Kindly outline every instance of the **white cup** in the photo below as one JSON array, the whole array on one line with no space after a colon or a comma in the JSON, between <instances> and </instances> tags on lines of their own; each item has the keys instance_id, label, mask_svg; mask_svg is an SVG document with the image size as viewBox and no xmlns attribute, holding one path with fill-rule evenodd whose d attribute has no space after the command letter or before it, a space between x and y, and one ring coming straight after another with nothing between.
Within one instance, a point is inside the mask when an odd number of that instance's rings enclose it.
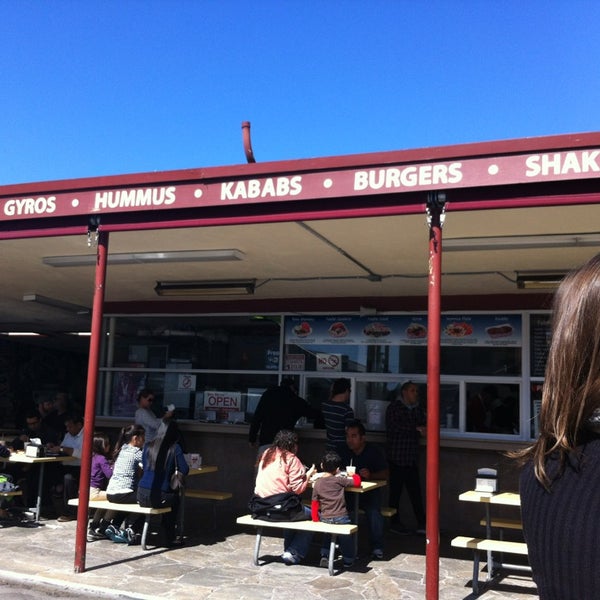
<instances>
[{"instance_id":1,"label":"white cup","mask_svg":"<svg viewBox=\"0 0 600 600\"><path fill-rule=\"evenodd\" d=\"M195 453L189 453L184 455L187 463L190 468L201 468L202 462L202 458L199 454Z\"/></svg>"},{"instance_id":2,"label":"white cup","mask_svg":"<svg viewBox=\"0 0 600 600\"><path fill-rule=\"evenodd\" d=\"M356 467L354 466L347 466L346 468L346 472L348 476L352 476L355 475L356 471Z\"/></svg>"}]
</instances>

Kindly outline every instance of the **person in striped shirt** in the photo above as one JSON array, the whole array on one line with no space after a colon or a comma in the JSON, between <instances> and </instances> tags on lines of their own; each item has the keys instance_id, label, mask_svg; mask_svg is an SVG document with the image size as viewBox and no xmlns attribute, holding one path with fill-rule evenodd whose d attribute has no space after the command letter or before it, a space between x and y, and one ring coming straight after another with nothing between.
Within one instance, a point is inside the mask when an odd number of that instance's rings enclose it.
<instances>
[{"instance_id":1,"label":"person in striped shirt","mask_svg":"<svg viewBox=\"0 0 600 600\"><path fill-rule=\"evenodd\" d=\"M327 441L326 446L327 450L333 450L341 454L346 451L346 426L355 419L354 413L349 403L351 388L351 383L349 379L345 378L339 378L333 382L331 390L330 399L322 403L322 412L325 423Z\"/></svg>"}]
</instances>

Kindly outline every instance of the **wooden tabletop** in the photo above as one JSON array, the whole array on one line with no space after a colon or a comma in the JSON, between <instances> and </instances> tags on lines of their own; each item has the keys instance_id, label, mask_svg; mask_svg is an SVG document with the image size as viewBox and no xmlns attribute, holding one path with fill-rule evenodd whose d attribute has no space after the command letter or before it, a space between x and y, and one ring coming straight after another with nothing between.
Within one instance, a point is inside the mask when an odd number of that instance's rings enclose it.
<instances>
[{"instance_id":1,"label":"wooden tabletop","mask_svg":"<svg viewBox=\"0 0 600 600\"><path fill-rule=\"evenodd\" d=\"M503 492L499 493L483 492L479 492L474 490L470 490L459 495L459 500L462 501L475 502L513 506L520 506L520 495L515 492Z\"/></svg>"},{"instance_id":2,"label":"wooden tabletop","mask_svg":"<svg viewBox=\"0 0 600 600\"><path fill-rule=\"evenodd\" d=\"M344 491L348 492L359 493L364 493L387 485L387 481L383 480L367 481L363 480L360 487L352 486L344 487ZM313 479L309 482L311 486L313 485L315 480L319 478L318 477L315 479Z\"/></svg>"},{"instance_id":3,"label":"wooden tabletop","mask_svg":"<svg viewBox=\"0 0 600 600\"><path fill-rule=\"evenodd\" d=\"M23 453L18 452L10 454L10 457L0 457L0 462L11 462L32 464L41 463L63 462L76 460L74 457L65 455L61 456L55 456L33 457L27 456Z\"/></svg>"},{"instance_id":4,"label":"wooden tabletop","mask_svg":"<svg viewBox=\"0 0 600 600\"><path fill-rule=\"evenodd\" d=\"M378 480L376 481L362 481L360 487L350 486L345 488L345 491L349 492L360 493L364 493L387 485L387 480Z\"/></svg>"},{"instance_id":5,"label":"wooden tabletop","mask_svg":"<svg viewBox=\"0 0 600 600\"><path fill-rule=\"evenodd\" d=\"M204 465L199 468L190 468L188 474L190 476L195 475L199 475L217 472L218 470L218 466L210 465Z\"/></svg>"}]
</instances>

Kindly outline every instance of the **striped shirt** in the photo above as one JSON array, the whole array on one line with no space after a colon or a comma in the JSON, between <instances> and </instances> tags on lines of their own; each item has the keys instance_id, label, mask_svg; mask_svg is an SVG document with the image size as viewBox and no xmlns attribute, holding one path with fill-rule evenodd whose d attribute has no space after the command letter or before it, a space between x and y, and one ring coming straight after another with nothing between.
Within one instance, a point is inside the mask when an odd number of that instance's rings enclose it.
<instances>
[{"instance_id":1,"label":"striped shirt","mask_svg":"<svg viewBox=\"0 0 600 600\"><path fill-rule=\"evenodd\" d=\"M353 410L346 402L338 402L326 401L322 403L322 412L325 422L327 441L327 449L336 450L346 447L346 435L345 426L355 419Z\"/></svg>"}]
</instances>

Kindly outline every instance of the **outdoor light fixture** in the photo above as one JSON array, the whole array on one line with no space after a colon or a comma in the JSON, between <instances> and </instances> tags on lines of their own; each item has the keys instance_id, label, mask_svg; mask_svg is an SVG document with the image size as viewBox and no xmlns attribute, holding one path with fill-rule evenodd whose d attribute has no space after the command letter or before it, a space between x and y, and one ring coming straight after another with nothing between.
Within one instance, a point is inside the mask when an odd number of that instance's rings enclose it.
<instances>
[{"instance_id":1,"label":"outdoor light fixture","mask_svg":"<svg viewBox=\"0 0 600 600\"><path fill-rule=\"evenodd\" d=\"M234 280L212 281L158 281L154 289L158 296L206 296L229 295L253 295L257 280L251 280Z\"/></svg>"},{"instance_id":2,"label":"outdoor light fixture","mask_svg":"<svg viewBox=\"0 0 600 600\"><path fill-rule=\"evenodd\" d=\"M19 337L42 337L45 335L37 332L6 331L8 332L0 332L0 335Z\"/></svg>"},{"instance_id":3,"label":"outdoor light fixture","mask_svg":"<svg viewBox=\"0 0 600 600\"><path fill-rule=\"evenodd\" d=\"M535 289L539 290L546 289L556 289L559 285L565 276L566 272L537 272L533 273L523 272L518 272L516 281L518 289Z\"/></svg>"},{"instance_id":4,"label":"outdoor light fixture","mask_svg":"<svg viewBox=\"0 0 600 600\"><path fill-rule=\"evenodd\" d=\"M29 294L24 294L22 298L24 302L34 302L79 315L89 315L91 310L87 307L78 305L72 303L38 294L33 293Z\"/></svg>"},{"instance_id":5,"label":"outdoor light fixture","mask_svg":"<svg viewBox=\"0 0 600 600\"><path fill-rule=\"evenodd\" d=\"M139 264L171 262L211 262L244 260L244 253L236 249L222 249L219 250L162 251L131 253L117 253L108 255L107 260L108 265ZM96 264L96 254L85 254L83 255L59 256L43 257L42 262L50 266L59 267L91 266Z\"/></svg>"},{"instance_id":6,"label":"outdoor light fixture","mask_svg":"<svg viewBox=\"0 0 600 600\"><path fill-rule=\"evenodd\" d=\"M552 248L577 247L587 247L600 246L600 233L577 233L575 234L516 236L477 237L455 238L444 238L443 247L444 252L461 251L471 251Z\"/></svg>"}]
</instances>

